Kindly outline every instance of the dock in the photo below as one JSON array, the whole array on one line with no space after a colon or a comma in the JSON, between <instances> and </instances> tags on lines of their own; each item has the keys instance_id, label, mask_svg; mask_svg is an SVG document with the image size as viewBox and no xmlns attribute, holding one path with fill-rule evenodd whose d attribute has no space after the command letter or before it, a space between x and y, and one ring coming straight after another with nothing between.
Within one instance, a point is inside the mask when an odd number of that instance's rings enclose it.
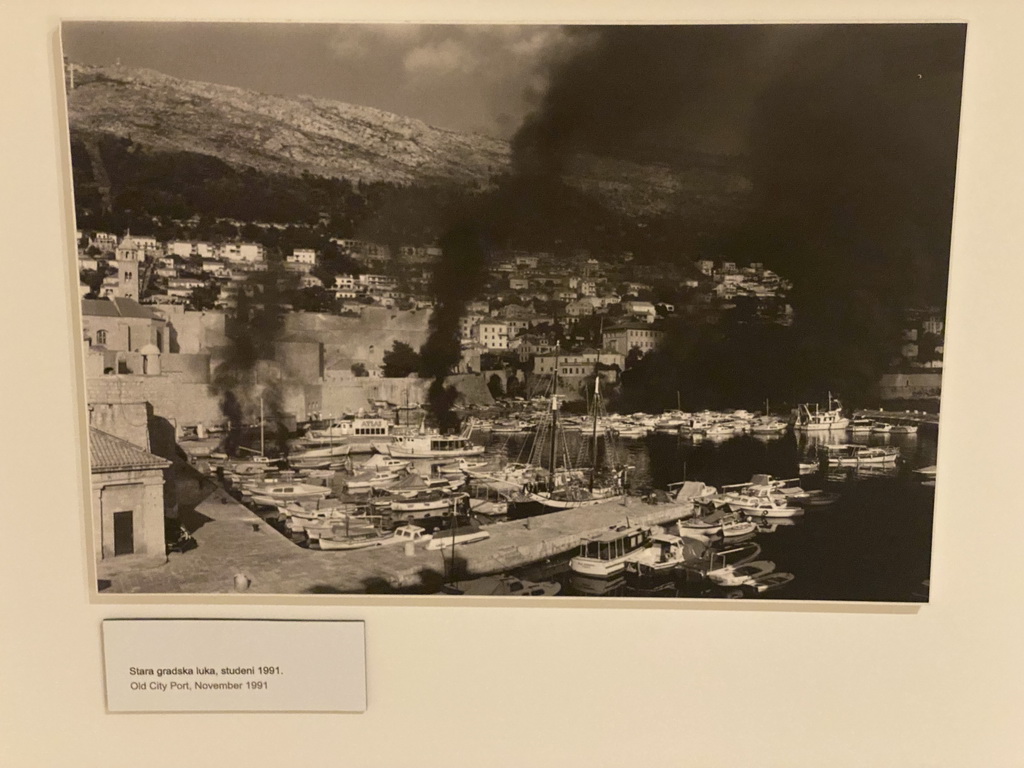
<instances>
[{"instance_id":1,"label":"dock","mask_svg":"<svg viewBox=\"0 0 1024 768\"><path fill-rule=\"evenodd\" d=\"M902 411L868 410L856 410L854 416L858 418L867 418L878 421L885 422L911 423L921 426L931 426L937 429L939 422L939 414L920 411Z\"/></svg>"},{"instance_id":2,"label":"dock","mask_svg":"<svg viewBox=\"0 0 1024 768\"><path fill-rule=\"evenodd\" d=\"M171 553L164 564L142 568L116 568L108 561L99 561L97 575L101 583L101 594L123 593L146 594L237 594L236 583L247 584L246 593L297 595L436 591L453 572L452 547L431 551L418 544L409 555L402 543L369 549L349 551L317 551L298 546L207 478L203 478L205 495L189 512L189 519L201 522L191 533L197 545L188 551ZM485 541L454 547L454 573L463 578L500 573L574 551L584 541L620 524L650 526L667 523L693 514L691 503L649 504L633 497L625 502L612 502L486 526L491 537Z\"/></svg>"}]
</instances>

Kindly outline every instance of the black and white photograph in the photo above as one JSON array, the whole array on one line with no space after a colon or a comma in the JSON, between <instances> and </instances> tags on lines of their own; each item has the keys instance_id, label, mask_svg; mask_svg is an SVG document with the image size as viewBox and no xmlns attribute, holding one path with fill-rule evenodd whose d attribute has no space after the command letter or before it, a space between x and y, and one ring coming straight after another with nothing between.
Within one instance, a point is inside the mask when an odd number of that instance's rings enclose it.
<instances>
[{"instance_id":1,"label":"black and white photograph","mask_svg":"<svg viewBox=\"0 0 1024 768\"><path fill-rule=\"evenodd\" d=\"M931 599L933 507L944 477L937 460L966 23L719 24L361 24L68 21L60 26L73 208L76 333L89 496L85 509L93 595L123 599L147 595L406 596L449 606L467 598L579 598L926 603Z\"/></svg>"}]
</instances>

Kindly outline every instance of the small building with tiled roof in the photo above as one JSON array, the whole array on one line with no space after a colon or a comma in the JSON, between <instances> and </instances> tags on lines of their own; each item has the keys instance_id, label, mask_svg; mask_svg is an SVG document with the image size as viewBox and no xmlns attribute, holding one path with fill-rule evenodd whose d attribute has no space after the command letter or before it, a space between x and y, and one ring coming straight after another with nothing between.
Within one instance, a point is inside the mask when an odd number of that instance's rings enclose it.
<instances>
[{"instance_id":1,"label":"small building with tiled roof","mask_svg":"<svg viewBox=\"0 0 1024 768\"><path fill-rule=\"evenodd\" d=\"M99 559L130 555L161 560L166 559L164 509L164 472L172 463L129 442L91 426L89 433L94 545Z\"/></svg>"}]
</instances>

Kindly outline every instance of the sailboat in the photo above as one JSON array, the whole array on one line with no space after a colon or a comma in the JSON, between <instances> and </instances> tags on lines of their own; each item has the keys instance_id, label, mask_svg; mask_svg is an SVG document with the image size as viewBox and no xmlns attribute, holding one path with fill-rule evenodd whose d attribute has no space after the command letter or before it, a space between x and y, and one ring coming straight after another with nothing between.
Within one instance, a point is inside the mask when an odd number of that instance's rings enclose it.
<instances>
[{"instance_id":1,"label":"sailboat","mask_svg":"<svg viewBox=\"0 0 1024 768\"><path fill-rule=\"evenodd\" d=\"M531 490L529 486L523 492L524 499L540 504L549 511L570 509L624 499L626 494L627 467L599 462L599 425L605 415L600 389L601 378L596 365L593 398L591 404L588 466L572 468L565 444L564 432L559 423L560 400L558 396L558 347L557 344L549 420L538 428L536 446L544 445L545 433L548 433L548 475L542 487ZM615 452L612 447L612 435L606 429L606 459ZM564 450L562 468L558 467L559 440Z\"/></svg>"}]
</instances>

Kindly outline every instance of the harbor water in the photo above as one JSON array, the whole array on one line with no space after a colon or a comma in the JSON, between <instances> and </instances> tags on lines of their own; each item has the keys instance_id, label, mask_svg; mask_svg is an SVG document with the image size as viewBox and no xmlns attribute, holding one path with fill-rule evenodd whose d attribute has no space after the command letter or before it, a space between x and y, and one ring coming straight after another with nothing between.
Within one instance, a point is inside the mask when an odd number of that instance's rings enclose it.
<instances>
[{"instance_id":1,"label":"harbor water","mask_svg":"<svg viewBox=\"0 0 1024 768\"><path fill-rule=\"evenodd\" d=\"M745 434L714 441L681 435L651 434L645 438L619 441L616 448L632 467L631 490L661 489L681 480L697 480L717 487L748 482L755 473L766 473L781 479L798 477L806 490L819 490L839 495L834 505L807 508L802 516L768 522L747 539L761 549L756 559L774 562L776 571L794 574L792 582L757 597L779 599L854 601L921 602L928 598L934 491L914 469L935 464L936 437L934 428L923 428L918 435L848 437L845 433L817 435L787 434L769 438ZM562 596L753 597L750 591L717 587L679 571L655 583L629 582L622 576L605 579L584 578L569 572L568 562L573 552L557 559L524 568L513 574L525 579L560 582ZM899 447L902 460L894 467L838 467L801 476L797 465L823 443L855 442ZM528 437L489 440L490 449L504 452L512 461L529 449Z\"/></svg>"}]
</instances>

